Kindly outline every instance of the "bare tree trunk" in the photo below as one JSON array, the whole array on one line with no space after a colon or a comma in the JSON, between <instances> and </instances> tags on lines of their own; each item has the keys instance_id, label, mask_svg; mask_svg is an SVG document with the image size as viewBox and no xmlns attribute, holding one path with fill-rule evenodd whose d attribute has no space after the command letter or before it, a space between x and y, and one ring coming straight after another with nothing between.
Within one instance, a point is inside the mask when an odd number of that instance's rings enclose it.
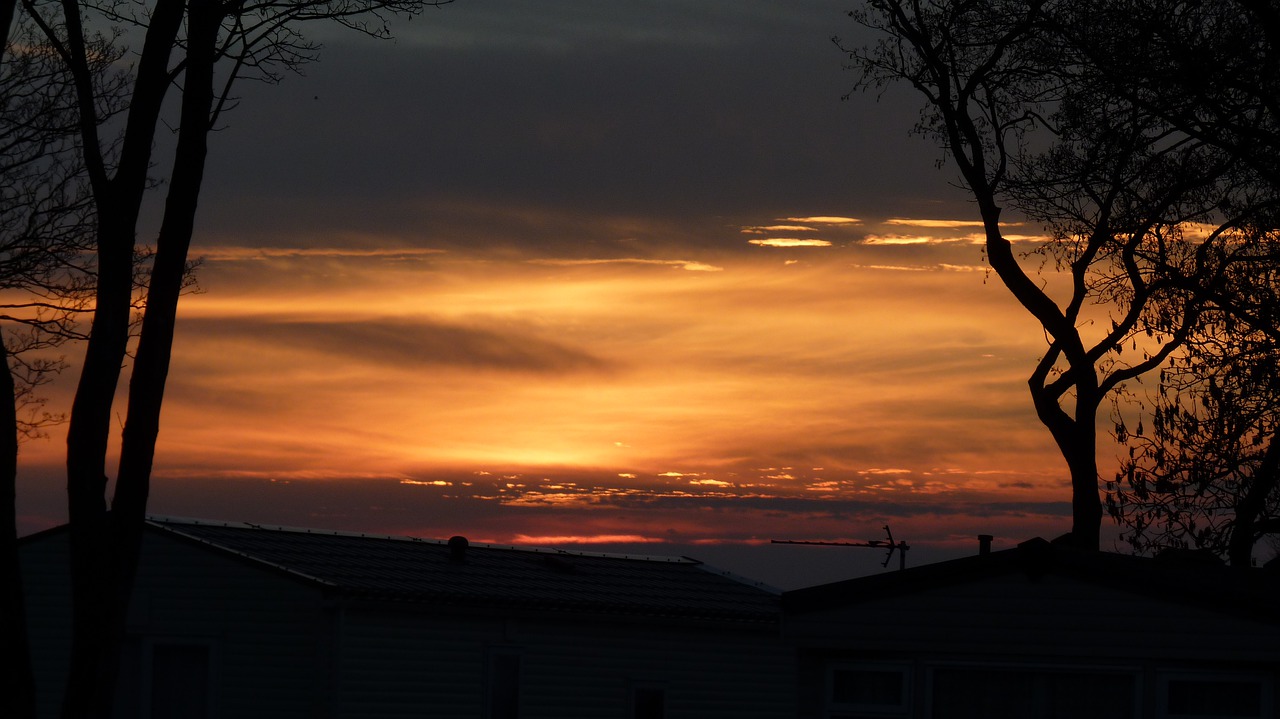
<instances>
[{"instance_id":1,"label":"bare tree trunk","mask_svg":"<svg viewBox=\"0 0 1280 719\"><path fill-rule=\"evenodd\" d=\"M190 0L187 23L188 46L182 98L180 129L161 228L147 292L147 303L130 381L127 415L122 437L120 462L112 508L119 542L117 568L119 586L113 624L123 626L140 550L161 410L172 352L178 303L186 276L187 260L206 162L210 116L213 100L213 61L221 16L212 0Z\"/></svg>"},{"instance_id":2,"label":"bare tree trunk","mask_svg":"<svg viewBox=\"0 0 1280 719\"><path fill-rule=\"evenodd\" d=\"M88 160L98 214L98 275L95 308L82 370L70 416L67 441L67 480L72 598L72 645L62 715L67 719L110 716L113 704L124 628L124 612L130 588L119 572L121 566L131 566L137 559L122 547L122 536L130 535L126 518L108 515L105 496L107 482L106 459L112 424L112 406L128 344L133 284L135 234L160 107L169 85L168 62L185 13L182 0L159 0L154 7L144 44L115 178L107 179L100 158ZM85 147L97 147L95 125L84 125ZM74 2L64 1L69 17L79 12ZM74 39L80 31L78 23L68 23L68 31ZM81 104L92 101L92 91L80 91Z\"/></svg>"},{"instance_id":3,"label":"bare tree trunk","mask_svg":"<svg viewBox=\"0 0 1280 719\"><path fill-rule=\"evenodd\" d=\"M986 227L988 260L1002 281L1023 307L1029 311L1054 340L1047 354L1064 356L1074 376L1075 406L1074 416L1067 413L1061 405L1062 390L1050 386L1047 372L1050 366L1043 361L1028 381L1037 415L1053 437L1068 467L1071 483L1072 528L1069 536L1072 546L1092 550L1099 550L1103 508L1099 489L1096 453L1096 415L1101 400L1095 367L1074 324L1043 290L1028 277L1013 254L1011 244L1001 234L999 226L1000 209L993 193L986 188L981 175L970 172L969 182L979 200L979 207Z\"/></svg>"},{"instance_id":4,"label":"bare tree trunk","mask_svg":"<svg viewBox=\"0 0 1280 719\"><path fill-rule=\"evenodd\" d=\"M113 253L111 277L103 269L99 287L105 303L96 313L91 340L99 338L98 316L103 317L102 344L90 348L72 414L83 421L74 439L88 450L77 458L70 433L68 441L68 487L79 486L85 520L82 538L97 544L74 548L73 572L78 586L72 671L62 714L66 719L110 716L129 602L139 556L160 412L171 354L177 303L185 276L187 256L205 164L213 79L212 66L219 17L207 0L192 0L187 17L188 37L179 140L146 300L146 309L131 374L128 405L115 491L109 517L104 510L106 448L110 429L111 405L128 337L129 302L132 289L132 231L137 213L129 220L129 254ZM182 19L181 3L169 2L170 9L177 7L176 20Z\"/></svg>"},{"instance_id":5,"label":"bare tree trunk","mask_svg":"<svg viewBox=\"0 0 1280 719\"><path fill-rule=\"evenodd\" d=\"M1268 497L1274 492L1280 479L1280 441L1274 435L1262 460L1252 476L1248 489L1235 508L1235 514L1228 541L1228 560L1232 566L1247 567L1251 566L1254 545L1259 537L1260 524L1259 519L1265 509Z\"/></svg>"},{"instance_id":6,"label":"bare tree trunk","mask_svg":"<svg viewBox=\"0 0 1280 719\"><path fill-rule=\"evenodd\" d=\"M213 57L220 17L209 0L192 0L188 20L188 49L184 84L180 130L162 224L147 293L147 306L131 376L127 418L123 433L120 465L112 511L130 518L132 524L140 524L144 514L175 328L177 306L186 274L186 265L206 161L209 120L213 99Z\"/></svg>"},{"instance_id":7,"label":"bare tree trunk","mask_svg":"<svg viewBox=\"0 0 1280 719\"><path fill-rule=\"evenodd\" d=\"M16 487L18 440L17 411L13 401L0 402L0 488L0 540L3 544L0 573L3 578L4 588L0 608L0 651L5 667L0 673L0 714L15 719L34 719L36 715L35 684L26 623L25 601L17 542L16 517ZM0 340L0 358L4 365L0 374L0 396L14 398L15 385L6 350Z\"/></svg>"},{"instance_id":8,"label":"bare tree trunk","mask_svg":"<svg viewBox=\"0 0 1280 719\"><path fill-rule=\"evenodd\" d=\"M69 672L63 707L63 717L108 717L112 706L122 628L114 627L113 598L121 591L115 566L119 558L118 519L107 513L105 463L111 424L111 405L127 346L132 290L132 227L128 233L127 253L123 251L121 228L112 226L112 213L101 219L97 302L83 367L72 410L68 434L67 477L72 605L72 641Z\"/></svg>"},{"instance_id":9,"label":"bare tree trunk","mask_svg":"<svg viewBox=\"0 0 1280 719\"><path fill-rule=\"evenodd\" d=\"M0 714L17 719L36 719L36 692L26 621L24 587L17 541L16 504L17 454L18 450L16 406L13 401L2 401L0 412L0 528L0 580L5 584L0 606L0 655L6 668L0 672ZM17 0L0 0L0 63L7 52L8 40L16 13ZM0 358L4 365L0 372L0 396L15 399L15 387L7 351L0 337Z\"/></svg>"},{"instance_id":10,"label":"bare tree trunk","mask_svg":"<svg viewBox=\"0 0 1280 719\"><path fill-rule=\"evenodd\" d=\"M0 31L4 34L0 39L0 60L2 60L7 50L7 40L11 31L16 12L17 0L0 0Z\"/></svg>"},{"instance_id":11,"label":"bare tree trunk","mask_svg":"<svg viewBox=\"0 0 1280 719\"><path fill-rule=\"evenodd\" d=\"M1098 481L1099 477L1096 454L1096 431L1092 422L1085 427L1082 422L1073 428L1073 437L1069 446L1059 445L1069 469L1072 488L1072 516L1071 545L1082 549L1099 550L1103 510Z\"/></svg>"},{"instance_id":12,"label":"bare tree trunk","mask_svg":"<svg viewBox=\"0 0 1280 719\"><path fill-rule=\"evenodd\" d=\"M1038 417L1051 434L1068 466L1072 491L1072 528L1070 534L1070 543L1078 548L1099 550L1103 509L1098 487L1098 471L1096 453L1096 418L1099 400L1087 392L1078 390L1075 416L1067 414L1059 404L1057 396L1043 386L1041 373L1036 373L1029 382Z\"/></svg>"}]
</instances>

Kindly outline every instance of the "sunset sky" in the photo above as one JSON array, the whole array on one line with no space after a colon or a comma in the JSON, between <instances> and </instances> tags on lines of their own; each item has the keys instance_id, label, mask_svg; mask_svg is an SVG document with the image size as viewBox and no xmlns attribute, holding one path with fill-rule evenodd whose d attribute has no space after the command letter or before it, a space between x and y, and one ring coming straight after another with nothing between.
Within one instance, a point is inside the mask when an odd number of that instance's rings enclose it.
<instances>
[{"instance_id":1,"label":"sunset sky","mask_svg":"<svg viewBox=\"0 0 1280 719\"><path fill-rule=\"evenodd\" d=\"M202 293L184 298L156 465L151 511L160 514L369 532L691 556L782 586L879 571L880 552L770 546L769 539L880 540L885 523L913 546L909 565L977 550L976 534L995 534L999 547L1069 529L1066 470L1031 408L1024 380L1043 349L1042 334L984 267L972 209L930 141L909 135L917 104L906 89L841 99L855 81L829 36L860 37L843 0L459 0L392 28L398 40L381 43L318 27L326 47L320 61L278 86L242 84L243 101L215 136L195 244ZM19 523L26 532L64 521L61 427L23 446ZM65 411L75 367L50 390L51 410ZM1010 226L1010 236L1034 237L1038 228ZM1115 449L1100 450L1105 473Z\"/></svg>"}]
</instances>

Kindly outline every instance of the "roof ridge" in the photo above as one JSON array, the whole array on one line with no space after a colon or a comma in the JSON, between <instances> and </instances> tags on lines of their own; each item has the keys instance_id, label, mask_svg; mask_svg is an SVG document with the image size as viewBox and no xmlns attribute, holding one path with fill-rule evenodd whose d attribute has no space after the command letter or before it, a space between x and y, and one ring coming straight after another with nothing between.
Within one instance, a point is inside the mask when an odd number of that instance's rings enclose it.
<instances>
[{"instance_id":1,"label":"roof ridge","mask_svg":"<svg viewBox=\"0 0 1280 719\"><path fill-rule=\"evenodd\" d=\"M448 540L413 536L302 527L160 515L149 515L146 521L161 525L183 525L249 529L326 536L378 539L448 546ZM507 543L479 542L468 540L469 549L490 549L543 554L685 564L701 564L701 561L687 556L597 552L549 547L516 545Z\"/></svg>"},{"instance_id":2,"label":"roof ridge","mask_svg":"<svg viewBox=\"0 0 1280 719\"><path fill-rule=\"evenodd\" d=\"M763 585L711 568L690 557L654 557L497 545L467 546L459 555L447 542L392 535L281 527L251 523L148 516L147 531L235 558L332 593L333 598L356 601L404 601L482 607L544 608L558 611L645 614L733 621L777 621L778 596Z\"/></svg>"},{"instance_id":3,"label":"roof ridge","mask_svg":"<svg viewBox=\"0 0 1280 719\"><path fill-rule=\"evenodd\" d=\"M147 515L146 521L164 525L183 525L249 529L329 536L396 540L432 544L447 545L447 540L415 537L410 535L398 535L305 527L205 519L158 515ZM486 546L473 542L470 546Z\"/></svg>"},{"instance_id":4,"label":"roof ridge","mask_svg":"<svg viewBox=\"0 0 1280 719\"><path fill-rule=\"evenodd\" d=\"M721 577L727 578L748 586L765 591L776 596L780 596L784 592L779 588L775 587L763 581L758 580L710 565L691 558L685 557L687 559L697 562L700 569Z\"/></svg>"}]
</instances>

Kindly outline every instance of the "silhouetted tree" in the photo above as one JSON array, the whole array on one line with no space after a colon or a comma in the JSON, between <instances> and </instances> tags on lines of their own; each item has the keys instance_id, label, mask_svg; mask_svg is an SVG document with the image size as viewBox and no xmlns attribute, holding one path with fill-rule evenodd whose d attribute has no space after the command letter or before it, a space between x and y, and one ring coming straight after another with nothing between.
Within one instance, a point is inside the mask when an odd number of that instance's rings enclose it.
<instances>
[{"instance_id":1,"label":"silhouetted tree","mask_svg":"<svg viewBox=\"0 0 1280 719\"><path fill-rule=\"evenodd\" d=\"M102 3L71 0L23 0L22 8L36 22L73 81L81 153L95 209L95 281L92 318L81 373L71 409L67 443L67 477L73 603L71 663L63 714L68 717L107 716L111 709L126 610L140 546L161 407L170 359L177 303L185 283L191 241L211 130L234 100L230 93L235 79L247 76L272 82L316 56L317 47L300 33L299 22L326 19L376 37L387 36L386 17L413 13L449 0L153 0L149 4L111 0ZM106 463L114 397L129 345L140 210L144 195L152 186L152 152L165 106L178 108L172 162L164 178L167 189L161 222L145 280L144 311L134 353L114 492L108 512ZM127 76L129 102L120 116L104 124L100 79L93 74L95 33L139 38Z\"/></svg>"},{"instance_id":2,"label":"silhouetted tree","mask_svg":"<svg viewBox=\"0 0 1280 719\"><path fill-rule=\"evenodd\" d=\"M1235 154L1274 192L1280 185L1280 7L1272 0L1218 0L1214 2L1183 2L1179 0L1085 0L1053 7L1053 29L1080 52L1088 63L1086 71L1113 95L1162 119L1179 132Z\"/></svg>"},{"instance_id":3,"label":"silhouetted tree","mask_svg":"<svg viewBox=\"0 0 1280 719\"><path fill-rule=\"evenodd\" d=\"M1254 544L1266 533L1275 532L1276 476L1275 423L1280 397L1273 387L1280 333L1274 263L1267 262L1228 273L1215 309L1202 316L1181 352L1163 373L1154 396L1137 395L1133 398L1148 406L1146 433L1129 432L1121 419L1116 435L1131 446L1129 457L1108 492L1108 508L1126 528L1126 536L1137 550L1190 546L1214 550L1239 565L1249 565ZM1244 229L1234 240L1262 257L1276 258L1280 184L1280 13L1269 0L1230 0L1208 3L1186 3L1173 0L1087 0L1056 7L1053 28L1086 58L1088 75L1114 96L1159 118L1178 135L1211 145L1237 159L1238 184L1249 193L1223 199L1223 211L1237 214Z\"/></svg>"},{"instance_id":4,"label":"silhouetted tree","mask_svg":"<svg viewBox=\"0 0 1280 719\"><path fill-rule=\"evenodd\" d=\"M16 541L15 503L18 447L21 437L37 435L54 417L44 412L35 390L63 365L51 352L67 339L79 337L74 318L86 309L92 285L91 248L93 210L76 146L77 115L67 73L30 23L19 20L0 57L0 362L0 459L2 568L3 596L0 600L0 641L6 670L0 673L0 714L18 719L35 716L35 697ZM118 58L109 44L94 40L91 72L101 79L99 103L106 115L121 103L118 88L109 79L111 63Z\"/></svg>"},{"instance_id":5,"label":"silhouetted tree","mask_svg":"<svg viewBox=\"0 0 1280 719\"><path fill-rule=\"evenodd\" d=\"M1221 298L1226 277L1239 267L1264 260L1238 239L1255 218L1254 178L1237 154L1180 130L1158 111L1123 96L1093 66L1086 48L1062 28L1072 19L1071 2L1027 3L1004 0L875 0L852 16L885 35L871 48L846 48L866 88L905 80L927 101L918 130L938 140L971 193L984 226L986 260L1015 298L1044 328L1048 347L1028 381L1037 415L1053 436L1071 476L1073 520L1070 539L1079 546L1097 548L1103 513L1097 458L1097 425L1100 406L1114 389L1162 365L1200 323L1202 314ZM1069 282L1059 294L1029 273L1000 227L1005 207L1047 228L1048 240L1031 250L1051 257Z\"/></svg>"},{"instance_id":6,"label":"silhouetted tree","mask_svg":"<svg viewBox=\"0 0 1280 719\"><path fill-rule=\"evenodd\" d=\"M1267 534L1280 531L1280 443L1275 435L1280 424L1280 376L1277 372L1275 343L1271 338L1224 321L1217 331L1197 332L1169 368L1162 370L1149 412L1143 412L1135 429L1130 429L1122 418L1117 421L1117 439L1129 445L1129 456L1108 488L1108 509L1126 529L1122 536L1138 551L1154 551L1170 547L1206 549L1228 558L1233 565L1249 566L1256 542Z\"/></svg>"},{"instance_id":7,"label":"silhouetted tree","mask_svg":"<svg viewBox=\"0 0 1280 719\"><path fill-rule=\"evenodd\" d=\"M1250 566L1255 545L1266 535L1280 533L1280 370L1277 366L1280 349L1280 273L1274 268L1253 267L1230 278L1231 312L1218 309L1205 313L1184 347L1160 373L1156 391L1116 398L1116 438L1128 447L1128 456L1107 492L1108 511L1126 528L1123 536L1137 551L1156 551L1170 547L1206 549L1225 557L1235 566ZM1277 233L1259 230L1255 239L1276 251Z\"/></svg>"}]
</instances>

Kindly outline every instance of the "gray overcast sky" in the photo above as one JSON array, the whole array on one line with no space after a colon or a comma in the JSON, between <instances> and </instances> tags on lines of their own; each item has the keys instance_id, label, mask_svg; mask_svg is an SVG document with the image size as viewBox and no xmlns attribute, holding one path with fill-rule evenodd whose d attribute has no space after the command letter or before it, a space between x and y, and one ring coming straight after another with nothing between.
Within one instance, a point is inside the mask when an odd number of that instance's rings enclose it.
<instances>
[{"instance_id":1,"label":"gray overcast sky","mask_svg":"<svg viewBox=\"0 0 1280 719\"><path fill-rule=\"evenodd\" d=\"M241 244L250 239L270 244L314 228L393 232L417 228L433 242L466 241L469 234L519 243L553 243L560 254L609 238L590 236L593 219L624 217L662 218L690 230L687 242L712 242L705 229L788 214L927 215L944 178L922 183L939 151L907 131L915 117L915 98L900 89L878 103L868 94L840 101L856 80L830 36L856 37L861 31L846 15L848 0L650 1L590 0L461 0L393 25L396 41L378 42L324 27L322 59L278 87L242 84L243 101L215 142L201 222L211 240ZM942 189L952 209L963 199Z\"/></svg>"}]
</instances>

